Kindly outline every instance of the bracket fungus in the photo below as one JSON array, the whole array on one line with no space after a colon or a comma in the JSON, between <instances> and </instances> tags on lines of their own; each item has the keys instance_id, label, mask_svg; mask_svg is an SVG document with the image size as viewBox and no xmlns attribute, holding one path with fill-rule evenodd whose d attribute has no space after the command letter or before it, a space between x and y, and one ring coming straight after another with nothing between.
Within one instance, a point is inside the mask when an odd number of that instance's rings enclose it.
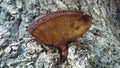
<instances>
[{"instance_id":1,"label":"bracket fungus","mask_svg":"<svg viewBox=\"0 0 120 68\"><path fill-rule=\"evenodd\" d=\"M31 24L29 28L28 27L28 32L33 36L34 36L36 40L47 45L56 47L62 50L62 56L67 57L68 53L68 44L73 41L75 40L84 34L90 27L92 23L92 18L88 15L83 14L83 12L75 10L62 10L64 11L60 11L54 12L50 14L43 17L39 18Z\"/></svg>"}]
</instances>

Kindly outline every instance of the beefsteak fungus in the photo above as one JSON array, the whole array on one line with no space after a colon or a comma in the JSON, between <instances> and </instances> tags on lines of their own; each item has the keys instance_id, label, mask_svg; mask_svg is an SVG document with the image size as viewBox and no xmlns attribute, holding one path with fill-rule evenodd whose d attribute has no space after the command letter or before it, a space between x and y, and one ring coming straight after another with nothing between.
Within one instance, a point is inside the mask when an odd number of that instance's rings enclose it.
<instances>
[{"instance_id":1,"label":"beefsteak fungus","mask_svg":"<svg viewBox=\"0 0 120 68\"><path fill-rule=\"evenodd\" d=\"M85 15L84 16L83 12L74 10L62 10L64 11L60 11L54 12L41 18L39 18L31 24L31 25L28 30L28 31L31 35L35 37L36 40L47 45L56 47L62 50L62 56L67 57L68 53L68 45L70 42L75 40L84 34L90 27L92 23L92 18L88 15L87 14Z\"/></svg>"}]
</instances>

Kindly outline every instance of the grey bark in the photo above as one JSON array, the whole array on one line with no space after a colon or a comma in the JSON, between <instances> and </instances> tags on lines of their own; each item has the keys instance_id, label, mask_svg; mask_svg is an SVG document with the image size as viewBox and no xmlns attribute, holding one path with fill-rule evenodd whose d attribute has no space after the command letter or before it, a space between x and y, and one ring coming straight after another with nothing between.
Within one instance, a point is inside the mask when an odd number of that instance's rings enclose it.
<instances>
[{"instance_id":1,"label":"grey bark","mask_svg":"<svg viewBox=\"0 0 120 68\"><path fill-rule=\"evenodd\" d=\"M0 68L10 67L11 68L22 68L26 67L31 68L59 68L57 67L64 68L120 68L120 17L120 1L118 0L0 0ZM59 59L60 59L60 54L59 54L57 49L53 49L41 43L41 44L36 42L30 39L34 38L26 31L29 25L39 16L43 16L50 13L55 11L59 11L60 10L79 10L84 12L87 14L91 15L93 18L93 22L91 27L90 30L75 42L72 42L69 47L69 53L67 58L67 62L60 64L55 64L61 62ZM89 48L84 50L82 49L78 47L80 46L72 46L74 45L81 45Z\"/></svg>"}]
</instances>

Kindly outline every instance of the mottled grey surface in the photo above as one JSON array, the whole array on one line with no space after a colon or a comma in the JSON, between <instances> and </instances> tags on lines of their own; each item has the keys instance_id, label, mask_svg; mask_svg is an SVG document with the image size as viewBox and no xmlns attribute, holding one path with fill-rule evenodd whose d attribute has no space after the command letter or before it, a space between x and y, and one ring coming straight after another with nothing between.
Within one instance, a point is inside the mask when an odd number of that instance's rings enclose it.
<instances>
[{"instance_id":1,"label":"mottled grey surface","mask_svg":"<svg viewBox=\"0 0 120 68\"><path fill-rule=\"evenodd\" d=\"M57 67L64 68L120 68L120 11L120 1L118 0L0 0L0 68L6 68L4 67L15 68L27 68L25 67L32 68L59 68ZM60 55L58 50L44 45L44 44L39 43L32 40L30 39L34 38L27 32L27 29L31 23L35 20L36 17L45 15L58 10L80 10L85 12L93 17L93 23L89 31L86 33L80 38L74 42L72 42L69 46L69 52L66 63L62 63L60 60ZM82 50L79 45L87 47L87 49ZM57 64L57 63L61 63L62 64ZM72 45L77 45L75 46Z\"/></svg>"}]
</instances>

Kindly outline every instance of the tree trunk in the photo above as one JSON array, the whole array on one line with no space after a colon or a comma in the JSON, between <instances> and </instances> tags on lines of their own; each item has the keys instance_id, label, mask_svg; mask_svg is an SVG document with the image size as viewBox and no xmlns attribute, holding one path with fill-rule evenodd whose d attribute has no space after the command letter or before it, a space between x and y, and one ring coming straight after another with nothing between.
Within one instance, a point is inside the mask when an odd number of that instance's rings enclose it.
<instances>
[{"instance_id":1,"label":"tree trunk","mask_svg":"<svg viewBox=\"0 0 120 68\"><path fill-rule=\"evenodd\" d=\"M120 68L120 17L120 0L0 0L0 68L10 67L17 68L31 67L36 68L59 68L57 67L64 68ZM60 61L60 57L59 50L55 48L46 46L42 43L39 43L31 39L33 38L27 31L28 28L31 23L39 16L43 16L47 14L51 13L55 11L59 11L60 10L77 10L82 11L86 14L88 14L93 17L92 24L92 25L87 33L86 33L80 38L73 42L69 45L69 51L67 59L64 63ZM86 47L88 48L86 49L82 49L81 46ZM77 46L72 46L74 45L79 45Z\"/></svg>"}]
</instances>

